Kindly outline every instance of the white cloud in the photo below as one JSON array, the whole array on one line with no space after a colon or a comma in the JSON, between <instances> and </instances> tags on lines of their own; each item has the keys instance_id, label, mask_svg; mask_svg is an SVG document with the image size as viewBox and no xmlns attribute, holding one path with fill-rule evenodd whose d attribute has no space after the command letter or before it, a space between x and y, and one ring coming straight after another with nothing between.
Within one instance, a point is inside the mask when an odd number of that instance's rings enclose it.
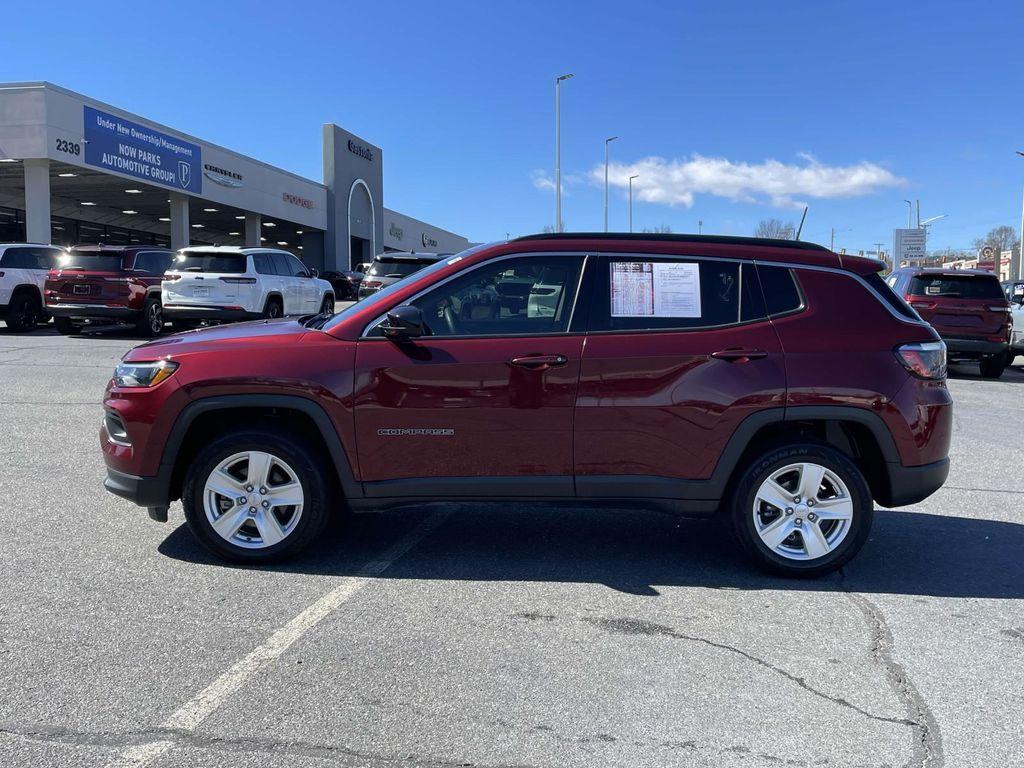
<instances>
[{"instance_id":1,"label":"white cloud","mask_svg":"<svg viewBox=\"0 0 1024 768\"><path fill-rule=\"evenodd\" d=\"M639 174L633 183L634 197L647 202L692 207L697 194L708 194L738 202L767 202L776 207L796 207L804 205L796 198L848 198L870 194L882 188L899 186L907 182L879 164L865 161L845 166L824 165L809 153L799 153L802 164L786 164L774 159L755 164L693 154L689 159L668 161L658 157L648 157L631 164L612 164L609 170L609 185L624 189L628 186L628 176ZM589 171L591 184L604 185L604 166L600 165Z\"/></svg>"},{"instance_id":2,"label":"white cloud","mask_svg":"<svg viewBox=\"0 0 1024 768\"><path fill-rule=\"evenodd\" d=\"M532 183L534 187L541 190L554 192L555 188L554 181L547 175L546 171L538 169L533 171L531 174Z\"/></svg>"}]
</instances>

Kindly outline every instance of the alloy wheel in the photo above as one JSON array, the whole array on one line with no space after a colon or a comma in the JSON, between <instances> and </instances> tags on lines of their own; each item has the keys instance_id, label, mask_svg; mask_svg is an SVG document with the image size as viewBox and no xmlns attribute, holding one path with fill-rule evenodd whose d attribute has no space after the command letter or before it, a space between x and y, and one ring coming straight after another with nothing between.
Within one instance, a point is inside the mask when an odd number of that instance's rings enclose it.
<instances>
[{"instance_id":1,"label":"alloy wheel","mask_svg":"<svg viewBox=\"0 0 1024 768\"><path fill-rule=\"evenodd\" d=\"M158 303L153 303L148 310L148 320L150 329L153 334L159 334L163 327L162 306Z\"/></svg>"},{"instance_id":2,"label":"alloy wheel","mask_svg":"<svg viewBox=\"0 0 1024 768\"><path fill-rule=\"evenodd\" d=\"M206 517L214 531L229 544L248 549L266 549L282 542L294 531L301 518L305 500L302 486L295 471L283 460L267 452L252 450L234 454L221 461L205 481L203 500Z\"/></svg>"},{"instance_id":3,"label":"alloy wheel","mask_svg":"<svg viewBox=\"0 0 1024 768\"><path fill-rule=\"evenodd\" d=\"M834 470L812 462L802 462L788 465L776 470L762 482L755 496L752 513L755 530L766 547L775 554L790 560L816 560L834 551L850 533L854 512L854 503L847 485Z\"/></svg>"}]
</instances>

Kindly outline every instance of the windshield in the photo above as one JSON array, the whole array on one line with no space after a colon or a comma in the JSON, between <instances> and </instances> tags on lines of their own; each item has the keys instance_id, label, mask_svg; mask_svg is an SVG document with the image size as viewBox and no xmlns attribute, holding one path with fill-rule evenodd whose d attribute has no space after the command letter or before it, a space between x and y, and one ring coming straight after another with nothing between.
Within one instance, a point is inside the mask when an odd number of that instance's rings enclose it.
<instances>
[{"instance_id":1,"label":"windshield","mask_svg":"<svg viewBox=\"0 0 1024 768\"><path fill-rule=\"evenodd\" d=\"M122 258L120 254L114 254L91 251L80 251L72 250L58 258L56 268L71 270L83 270L105 272L116 272L122 269Z\"/></svg>"},{"instance_id":2,"label":"windshield","mask_svg":"<svg viewBox=\"0 0 1024 768\"><path fill-rule=\"evenodd\" d=\"M318 328L326 331L332 329L352 315L357 312L361 312L368 307L387 307L393 294L404 289L405 285L401 280L386 287L366 298L351 305L340 312L325 320L320 318L317 323L311 323L309 327ZM424 276L440 271L444 267L492 245L492 243L487 243L474 246L448 258L442 259L420 270Z\"/></svg>"},{"instance_id":3,"label":"windshield","mask_svg":"<svg viewBox=\"0 0 1024 768\"><path fill-rule=\"evenodd\" d=\"M407 261L374 261L365 275L373 277L403 277L418 271L429 265L422 263Z\"/></svg>"},{"instance_id":4,"label":"windshield","mask_svg":"<svg viewBox=\"0 0 1024 768\"><path fill-rule=\"evenodd\" d=\"M996 277L977 276L929 275L920 275L913 278L910 285L909 294L915 296L942 297L987 300L1005 298Z\"/></svg>"},{"instance_id":5,"label":"windshield","mask_svg":"<svg viewBox=\"0 0 1024 768\"><path fill-rule=\"evenodd\" d=\"M240 274L246 272L246 258L244 254L223 254L196 252L190 253L186 252L178 255L172 263L170 269L185 272L202 272Z\"/></svg>"}]
</instances>

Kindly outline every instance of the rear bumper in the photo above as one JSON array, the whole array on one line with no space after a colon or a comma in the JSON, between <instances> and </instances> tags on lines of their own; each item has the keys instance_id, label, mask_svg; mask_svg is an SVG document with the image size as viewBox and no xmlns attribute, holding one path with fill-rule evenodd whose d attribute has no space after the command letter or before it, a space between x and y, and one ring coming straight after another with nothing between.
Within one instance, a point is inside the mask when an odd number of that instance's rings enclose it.
<instances>
[{"instance_id":1,"label":"rear bumper","mask_svg":"<svg viewBox=\"0 0 1024 768\"><path fill-rule=\"evenodd\" d=\"M1005 353L1009 346L1007 342L994 342L981 339L942 338L946 345L948 354L952 357L996 355Z\"/></svg>"},{"instance_id":2,"label":"rear bumper","mask_svg":"<svg viewBox=\"0 0 1024 768\"><path fill-rule=\"evenodd\" d=\"M55 317L90 318L132 319L138 317L141 311L125 306L115 306L80 304L47 304L44 310Z\"/></svg>"},{"instance_id":3,"label":"rear bumper","mask_svg":"<svg viewBox=\"0 0 1024 768\"><path fill-rule=\"evenodd\" d=\"M887 496L878 498L879 503L887 507L898 507L917 503L930 496L944 484L949 474L949 459L947 458L920 466L905 466L896 462L888 462L889 491Z\"/></svg>"},{"instance_id":4,"label":"rear bumper","mask_svg":"<svg viewBox=\"0 0 1024 768\"><path fill-rule=\"evenodd\" d=\"M165 318L172 320L219 320L234 321L259 319L263 316L261 312L252 312L242 309L213 306L170 304L164 304L163 311Z\"/></svg>"}]
</instances>

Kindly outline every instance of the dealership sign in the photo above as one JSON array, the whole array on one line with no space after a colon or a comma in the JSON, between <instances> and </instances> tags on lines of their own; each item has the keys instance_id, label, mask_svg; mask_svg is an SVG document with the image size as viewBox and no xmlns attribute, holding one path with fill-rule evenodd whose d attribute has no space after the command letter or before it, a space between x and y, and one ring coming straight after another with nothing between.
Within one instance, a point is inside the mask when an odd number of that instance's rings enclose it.
<instances>
[{"instance_id":1,"label":"dealership sign","mask_svg":"<svg viewBox=\"0 0 1024 768\"><path fill-rule=\"evenodd\" d=\"M218 167L208 163L203 165L203 175L212 181L222 186L233 188L240 188L244 186L243 181L243 176L239 173Z\"/></svg>"},{"instance_id":2,"label":"dealership sign","mask_svg":"<svg viewBox=\"0 0 1024 768\"><path fill-rule=\"evenodd\" d=\"M104 170L118 172L145 181L198 194L202 192L201 161L201 148L194 144L85 105L84 115L85 163Z\"/></svg>"},{"instance_id":3,"label":"dealership sign","mask_svg":"<svg viewBox=\"0 0 1024 768\"><path fill-rule=\"evenodd\" d=\"M914 228L910 229L894 229L893 259L895 264L901 264L906 261L924 258L926 254L926 230L922 228Z\"/></svg>"},{"instance_id":4,"label":"dealership sign","mask_svg":"<svg viewBox=\"0 0 1024 768\"><path fill-rule=\"evenodd\" d=\"M286 192L282 194L282 199L286 202L307 209L311 210L315 208L315 201Z\"/></svg>"},{"instance_id":5,"label":"dealership sign","mask_svg":"<svg viewBox=\"0 0 1024 768\"><path fill-rule=\"evenodd\" d=\"M373 162L373 152L368 148L349 139L347 143L347 147L350 152L359 156L369 161Z\"/></svg>"}]
</instances>

